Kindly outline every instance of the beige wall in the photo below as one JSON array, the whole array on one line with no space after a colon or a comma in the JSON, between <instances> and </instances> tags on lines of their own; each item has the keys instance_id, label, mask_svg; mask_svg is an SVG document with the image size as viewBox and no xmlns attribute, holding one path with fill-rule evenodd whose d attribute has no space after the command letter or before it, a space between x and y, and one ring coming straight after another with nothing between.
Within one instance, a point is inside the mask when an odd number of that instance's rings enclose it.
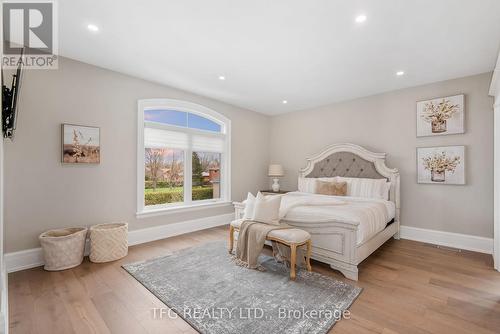
<instances>
[{"instance_id":1,"label":"beige wall","mask_svg":"<svg viewBox=\"0 0 500 334\"><path fill-rule=\"evenodd\" d=\"M6 253L40 246L36 237L44 230L68 226L88 225L107 221L124 220L129 222L131 230L155 225L164 224L231 212L231 207L204 210L183 214L168 215L136 220L136 146L137 100L148 98L173 98L199 103L223 114L232 120L232 197L236 200L242 199L248 191L256 191L267 184L265 173L268 157L268 146L269 120L266 116L209 99L64 58L59 62L59 70L48 71L26 71L23 79L22 96L15 141L5 141L5 203ZM94 166L63 166L60 162L60 123L70 123L101 126L101 164Z\"/></svg>"},{"instance_id":2,"label":"beige wall","mask_svg":"<svg viewBox=\"0 0 500 334\"><path fill-rule=\"evenodd\" d=\"M282 181L282 189L297 189L297 171L304 166L306 157L316 154L328 145L341 142L352 142L377 152L388 152L388 166L399 168L401 176L402 225L489 237L493 237L493 125L492 98L488 96L488 89L491 78L490 73L411 88L336 104L316 109L287 114L272 118L271 135L271 162L282 163L286 168L286 176ZM445 145L466 145L466 186L443 185L425 185L416 183L416 147L439 146ZM465 94L465 115L466 134L416 138L416 101L461 93Z\"/></svg>"}]
</instances>

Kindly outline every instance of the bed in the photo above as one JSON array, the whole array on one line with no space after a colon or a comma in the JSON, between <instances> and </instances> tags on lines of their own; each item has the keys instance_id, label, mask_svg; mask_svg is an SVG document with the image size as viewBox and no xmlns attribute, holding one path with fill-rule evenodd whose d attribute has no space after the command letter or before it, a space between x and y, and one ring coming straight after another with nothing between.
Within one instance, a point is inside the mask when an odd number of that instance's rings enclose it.
<instances>
[{"instance_id":1,"label":"bed","mask_svg":"<svg viewBox=\"0 0 500 334\"><path fill-rule=\"evenodd\" d=\"M319 261L329 264L331 268L339 271L346 277L353 280L358 280L358 265L385 242L392 237L399 239L400 217L400 177L397 169L388 168L385 162L386 154L372 152L358 145L346 143L333 145L328 147L320 153L308 159L305 167L299 171L299 182L312 182L337 177L358 180L374 179L374 183L385 179L387 186L387 198L369 198L319 195L303 192L293 192L283 196L282 202L290 203L298 198L302 199L306 198L312 203L318 203L339 200L343 205L323 205L290 205L281 221L295 227L308 231L312 237L312 258ZM241 218L244 207L244 203L234 202L236 219Z\"/></svg>"}]
</instances>

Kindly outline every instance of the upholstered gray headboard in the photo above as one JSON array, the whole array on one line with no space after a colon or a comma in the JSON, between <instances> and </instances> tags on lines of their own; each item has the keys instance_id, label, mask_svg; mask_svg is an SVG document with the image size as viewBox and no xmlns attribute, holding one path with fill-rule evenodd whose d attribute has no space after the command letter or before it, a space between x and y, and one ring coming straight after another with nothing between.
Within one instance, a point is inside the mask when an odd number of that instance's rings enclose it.
<instances>
[{"instance_id":1,"label":"upholstered gray headboard","mask_svg":"<svg viewBox=\"0 0 500 334\"><path fill-rule=\"evenodd\" d=\"M393 201L396 206L396 220L399 221L400 209L400 176L397 169L387 167L385 162L386 154L372 152L358 145L347 143L342 143L329 146L317 155L307 159L307 165L299 171L299 177L306 178L331 177L336 176L366 178L373 178L377 179L384 178L391 182L391 187L389 196L389 200Z\"/></svg>"},{"instance_id":2,"label":"upholstered gray headboard","mask_svg":"<svg viewBox=\"0 0 500 334\"><path fill-rule=\"evenodd\" d=\"M380 174L376 169L374 162L371 162L351 152L337 152L329 155L319 161L315 162L311 172L304 176L308 178L329 177L339 176L346 177L369 178L378 179L383 178L387 178Z\"/></svg>"}]
</instances>

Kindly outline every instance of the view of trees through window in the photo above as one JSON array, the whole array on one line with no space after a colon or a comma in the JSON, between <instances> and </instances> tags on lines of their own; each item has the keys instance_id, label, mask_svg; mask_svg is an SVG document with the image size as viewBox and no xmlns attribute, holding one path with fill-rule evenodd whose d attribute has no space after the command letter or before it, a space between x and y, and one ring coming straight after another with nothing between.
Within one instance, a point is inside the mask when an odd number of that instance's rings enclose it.
<instances>
[{"instance_id":1,"label":"view of trees through window","mask_svg":"<svg viewBox=\"0 0 500 334\"><path fill-rule=\"evenodd\" d=\"M144 198L146 206L182 202L184 201L184 150L164 148L145 148L145 187ZM220 198L220 167L221 153L199 152L192 152L192 201Z\"/></svg>"},{"instance_id":2,"label":"view of trees through window","mask_svg":"<svg viewBox=\"0 0 500 334\"><path fill-rule=\"evenodd\" d=\"M155 205L168 203L183 202L184 170L184 151L180 150L164 148L145 148L145 205Z\"/></svg>"},{"instance_id":3,"label":"view of trees through window","mask_svg":"<svg viewBox=\"0 0 500 334\"><path fill-rule=\"evenodd\" d=\"M192 152L192 201L198 200L220 198L220 163L221 157L220 153L198 152Z\"/></svg>"}]
</instances>

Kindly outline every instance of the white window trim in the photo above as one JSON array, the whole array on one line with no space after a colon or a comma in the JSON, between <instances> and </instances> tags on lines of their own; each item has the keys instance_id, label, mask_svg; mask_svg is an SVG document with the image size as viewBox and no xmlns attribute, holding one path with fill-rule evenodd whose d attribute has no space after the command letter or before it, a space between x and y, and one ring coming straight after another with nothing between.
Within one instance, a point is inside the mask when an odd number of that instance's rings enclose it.
<instances>
[{"instance_id":1,"label":"white window trim","mask_svg":"<svg viewBox=\"0 0 500 334\"><path fill-rule=\"evenodd\" d=\"M136 217L142 218L177 212L183 212L227 205L231 204L231 122L228 118L213 110L198 104L179 100L167 99L145 99L138 101L137 144L137 210ZM221 161L221 197L218 199L214 199L191 202L191 171L186 169L187 171L184 176L184 184L186 191L184 193L184 202L146 207L144 203L145 171L144 167L145 163L144 150L144 110L148 109L170 109L192 113L207 118L221 125L221 132L225 137L225 146ZM208 135L220 136L220 134L208 131L161 124L155 124L155 127L180 130L191 133L201 133ZM192 157L185 152L185 164L190 165L189 161Z\"/></svg>"}]
</instances>

